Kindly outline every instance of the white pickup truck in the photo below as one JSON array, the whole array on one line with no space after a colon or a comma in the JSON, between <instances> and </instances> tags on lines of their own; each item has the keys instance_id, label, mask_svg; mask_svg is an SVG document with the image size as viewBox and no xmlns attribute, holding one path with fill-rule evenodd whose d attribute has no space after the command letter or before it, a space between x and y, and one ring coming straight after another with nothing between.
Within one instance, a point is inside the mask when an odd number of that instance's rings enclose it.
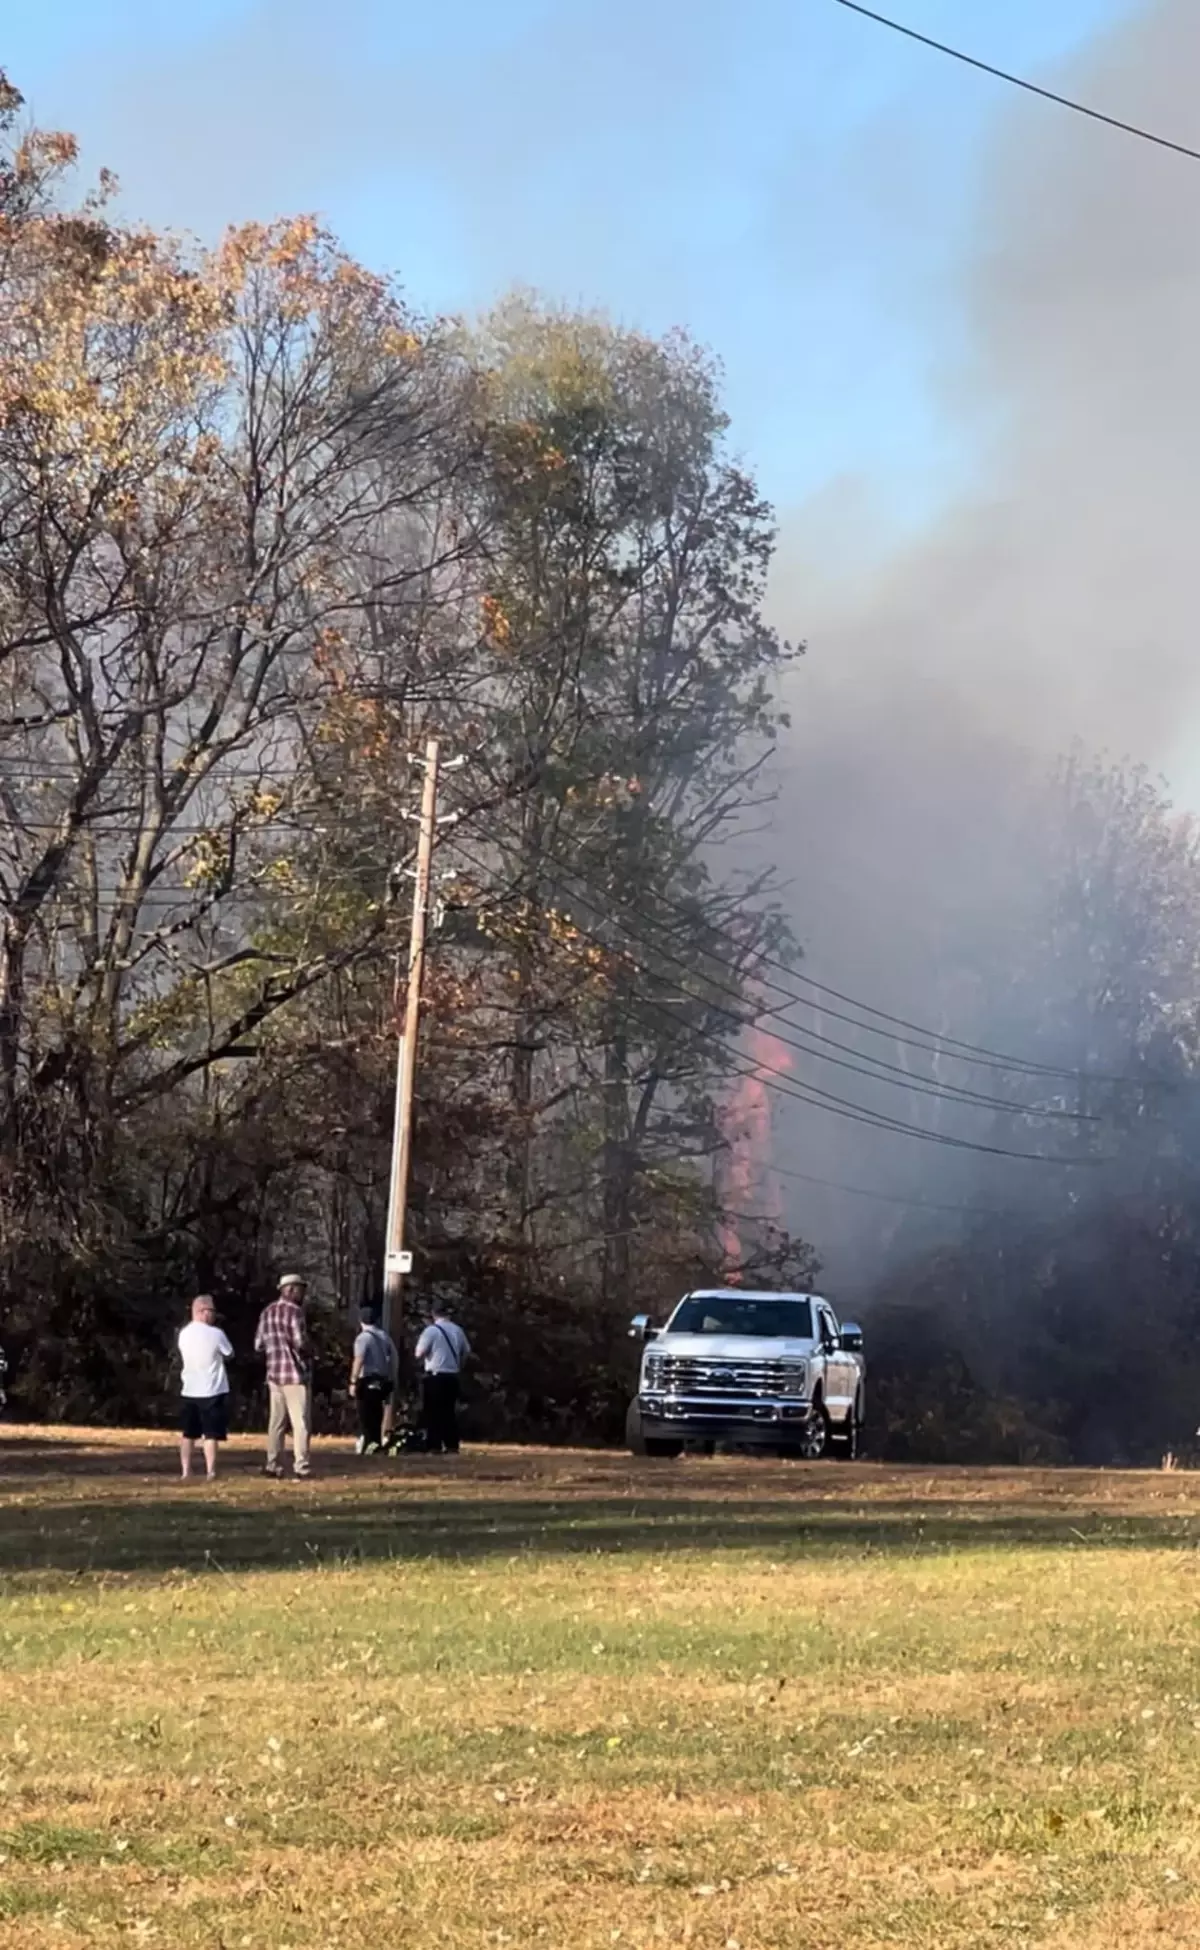
<instances>
[{"instance_id":1,"label":"white pickup truck","mask_svg":"<svg viewBox=\"0 0 1200 1950\"><path fill-rule=\"evenodd\" d=\"M638 1392L627 1413L627 1441L632 1454L676 1458L688 1444L710 1449L718 1442L816 1459L831 1449L852 1458L857 1452L864 1409L865 1366L862 1330L850 1321L840 1326L830 1304L819 1295L703 1288L686 1294L661 1330L642 1314L631 1322L630 1335L644 1342Z\"/></svg>"}]
</instances>

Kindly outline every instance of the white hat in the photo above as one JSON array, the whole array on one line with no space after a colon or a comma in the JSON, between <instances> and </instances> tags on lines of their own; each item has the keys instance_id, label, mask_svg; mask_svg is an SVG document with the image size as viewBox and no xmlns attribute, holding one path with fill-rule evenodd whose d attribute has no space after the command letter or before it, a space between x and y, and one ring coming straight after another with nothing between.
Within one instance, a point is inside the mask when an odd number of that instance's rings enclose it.
<instances>
[{"instance_id":1,"label":"white hat","mask_svg":"<svg viewBox=\"0 0 1200 1950\"><path fill-rule=\"evenodd\" d=\"M303 1275L288 1272L279 1279L279 1287L280 1291L291 1286L303 1286L307 1284Z\"/></svg>"}]
</instances>

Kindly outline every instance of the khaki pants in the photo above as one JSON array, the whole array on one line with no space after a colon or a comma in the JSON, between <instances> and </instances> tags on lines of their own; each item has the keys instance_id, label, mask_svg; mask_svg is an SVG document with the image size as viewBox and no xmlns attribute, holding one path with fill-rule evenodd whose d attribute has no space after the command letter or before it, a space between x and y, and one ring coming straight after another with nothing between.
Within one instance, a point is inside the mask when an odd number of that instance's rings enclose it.
<instances>
[{"instance_id":1,"label":"khaki pants","mask_svg":"<svg viewBox=\"0 0 1200 1950\"><path fill-rule=\"evenodd\" d=\"M297 1475L308 1475L311 1426L311 1390L307 1384L281 1384L269 1383L270 1408L268 1429L267 1468L281 1469L286 1429L290 1422L294 1455L294 1468Z\"/></svg>"}]
</instances>

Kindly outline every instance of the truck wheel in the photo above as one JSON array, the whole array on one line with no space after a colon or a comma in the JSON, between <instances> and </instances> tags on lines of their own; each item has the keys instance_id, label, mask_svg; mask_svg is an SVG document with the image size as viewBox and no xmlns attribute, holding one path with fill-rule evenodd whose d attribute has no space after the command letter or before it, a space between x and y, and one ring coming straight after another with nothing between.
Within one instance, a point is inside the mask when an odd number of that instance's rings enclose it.
<instances>
[{"instance_id":1,"label":"truck wheel","mask_svg":"<svg viewBox=\"0 0 1200 1950\"><path fill-rule=\"evenodd\" d=\"M647 1437L644 1433L639 1403L635 1400L630 1403L626 1420L626 1441L630 1453L635 1456L674 1459L682 1454L684 1445L682 1440Z\"/></svg>"},{"instance_id":2,"label":"truck wheel","mask_svg":"<svg viewBox=\"0 0 1200 1950\"><path fill-rule=\"evenodd\" d=\"M629 1405L626 1420L626 1442L630 1453L635 1456L645 1456L648 1452L645 1438L642 1429L642 1420L639 1402L635 1399Z\"/></svg>"},{"instance_id":3,"label":"truck wheel","mask_svg":"<svg viewBox=\"0 0 1200 1950\"><path fill-rule=\"evenodd\" d=\"M861 1423L860 1401L856 1398L844 1421L838 1429L830 1432L831 1445L835 1448L842 1459L855 1460L859 1454Z\"/></svg>"},{"instance_id":4,"label":"truck wheel","mask_svg":"<svg viewBox=\"0 0 1200 1950\"><path fill-rule=\"evenodd\" d=\"M818 1399L814 1405L814 1411L801 1439L800 1452L808 1460L816 1460L827 1454L830 1440L830 1422L823 1400Z\"/></svg>"}]
</instances>

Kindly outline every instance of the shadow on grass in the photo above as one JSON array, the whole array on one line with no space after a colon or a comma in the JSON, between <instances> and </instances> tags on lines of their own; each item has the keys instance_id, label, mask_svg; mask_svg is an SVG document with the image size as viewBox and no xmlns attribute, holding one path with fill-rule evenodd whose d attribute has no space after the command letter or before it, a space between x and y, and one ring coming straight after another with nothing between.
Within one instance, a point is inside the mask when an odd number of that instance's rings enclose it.
<instances>
[{"instance_id":1,"label":"shadow on grass","mask_svg":"<svg viewBox=\"0 0 1200 1950\"><path fill-rule=\"evenodd\" d=\"M316 1486L280 1484L269 1501L252 1504L180 1485L175 1493L19 1501L0 1514L0 1572L161 1574L173 1570L224 1572L394 1561L459 1560L636 1552L753 1553L779 1559L921 1555L1003 1549L1181 1550L1194 1548L1195 1528L1186 1516L1110 1516L1085 1511L1033 1513L1013 1503L931 1509L908 1502L861 1502L783 1492L777 1501L615 1496L462 1498L431 1483L429 1500L395 1496L384 1483L363 1484L357 1496L323 1494Z\"/></svg>"}]
</instances>

